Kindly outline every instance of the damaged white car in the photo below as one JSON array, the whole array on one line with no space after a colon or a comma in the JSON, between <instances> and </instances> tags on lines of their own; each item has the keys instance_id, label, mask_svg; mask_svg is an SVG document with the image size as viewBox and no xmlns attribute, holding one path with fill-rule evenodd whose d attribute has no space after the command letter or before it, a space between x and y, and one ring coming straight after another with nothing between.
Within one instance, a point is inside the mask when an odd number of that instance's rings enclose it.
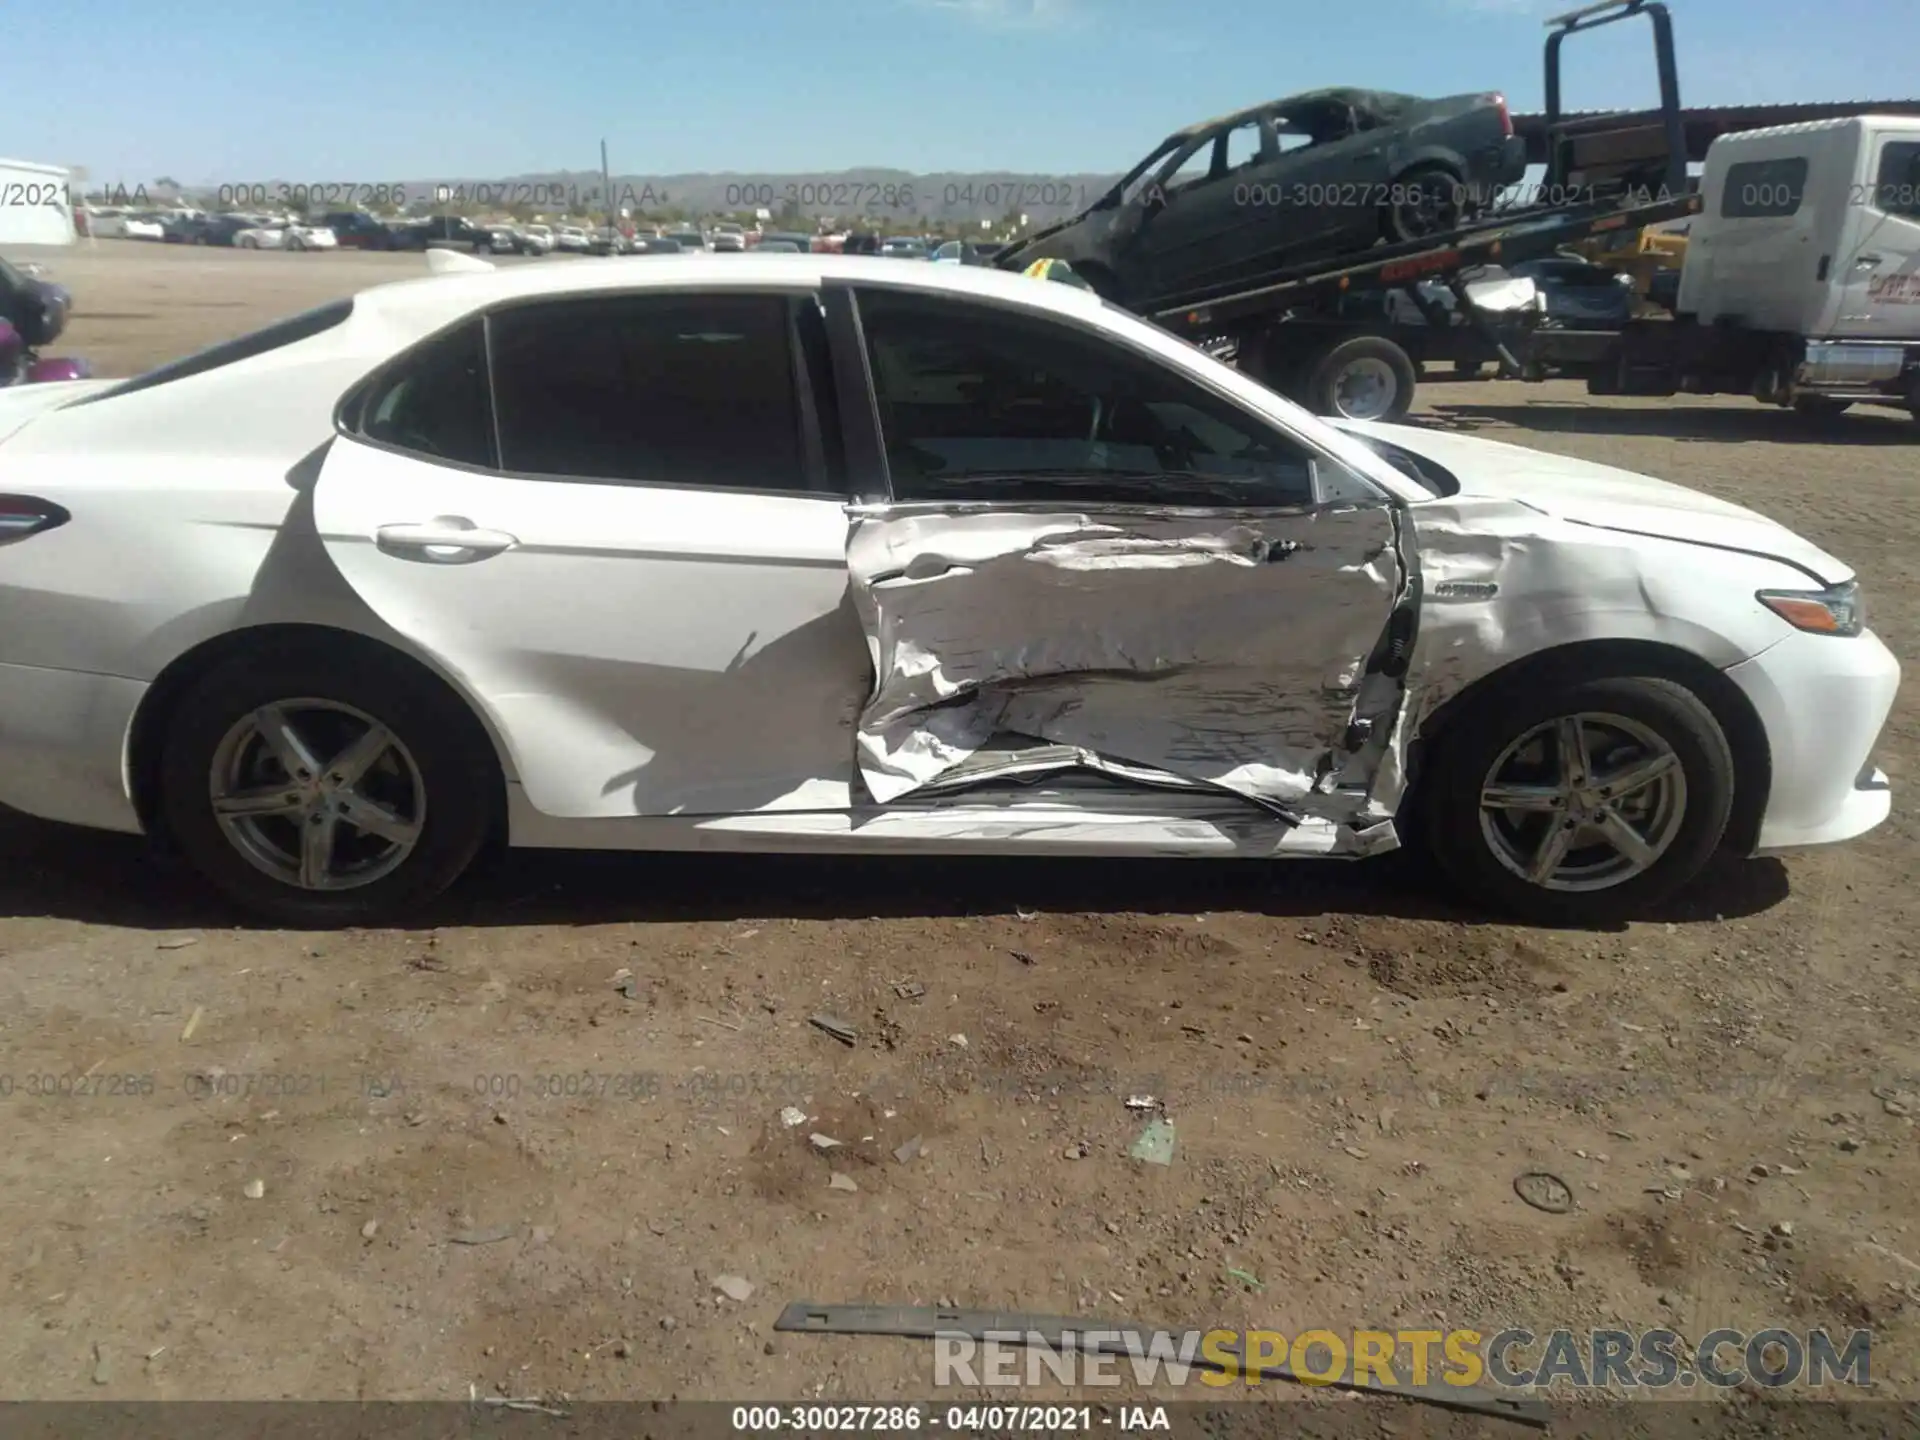
<instances>
[{"instance_id":1,"label":"damaged white car","mask_svg":"<svg viewBox=\"0 0 1920 1440\"><path fill-rule=\"evenodd\" d=\"M130 381L27 386L0 396L0 802L52 819L157 837L239 901L291 924L359 923L413 907L456 880L492 836L523 847L1238 857L1365 856L1417 842L1478 900L1528 916L1584 923L1627 916L1689 881L1718 848L1751 854L1853 838L1889 815L1889 785L1870 758L1900 678L1842 562L1756 513L1644 477L1461 437L1327 423L1090 293L980 269L750 255L668 257L638 269L508 268L439 255L440 276L373 289Z\"/></svg>"}]
</instances>

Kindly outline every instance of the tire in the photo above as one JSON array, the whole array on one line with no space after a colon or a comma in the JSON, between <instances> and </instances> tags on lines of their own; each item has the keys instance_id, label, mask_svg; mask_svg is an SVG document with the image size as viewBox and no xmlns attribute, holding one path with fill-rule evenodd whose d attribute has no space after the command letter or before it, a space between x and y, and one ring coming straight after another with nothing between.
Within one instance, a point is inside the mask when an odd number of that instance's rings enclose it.
<instances>
[{"instance_id":1,"label":"tire","mask_svg":"<svg viewBox=\"0 0 1920 1440\"><path fill-rule=\"evenodd\" d=\"M1393 243L1405 243L1458 229L1471 212L1460 176L1444 165L1425 164L1412 167L1393 181L1389 192L1407 196L1386 206L1383 227L1386 237Z\"/></svg>"},{"instance_id":2,"label":"tire","mask_svg":"<svg viewBox=\"0 0 1920 1440\"><path fill-rule=\"evenodd\" d=\"M1417 384L1413 363L1402 347L1380 336L1358 335L1334 342L1306 362L1299 394L1303 405L1317 415L1390 422L1403 418L1411 407Z\"/></svg>"},{"instance_id":3,"label":"tire","mask_svg":"<svg viewBox=\"0 0 1920 1440\"><path fill-rule=\"evenodd\" d=\"M503 798L497 759L484 730L463 703L420 670L398 657L310 646L238 656L205 675L186 692L169 721L160 756L159 812L163 827L193 867L240 907L276 923L298 927L357 925L406 916L447 888L468 868L494 828ZM386 807L387 816L417 821L410 849L337 819L332 859L350 880L357 861L361 881L339 888L310 888L271 869L299 856L304 815L237 817L230 823L253 836L232 839L211 798L216 782L264 794L285 784L290 792L312 797L317 790L288 778L256 737L235 746L233 738L263 706L281 705L324 771L372 718L398 740L369 767L357 791Z\"/></svg>"},{"instance_id":4,"label":"tire","mask_svg":"<svg viewBox=\"0 0 1920 1440\"><path fill-rule=\"evenodd\" d=\"M1795 398L1793 407L1797 413L1811 419L1828 419L1838 417L1852 408L1853 402L1835 399L1819 395L1806 395Z\"/></svg>"},{"instance_id":5,"label":"tire","mask_svg":"<svg viewBox=\"0 0 1920 1440\"><path fill-rule=\"evenodd\" d=\"M1454 885L1489 906L1540 924L1609 925L1636 917L1693 879L1714 855L1728 825L1735 784L1733 754L1714 716L1691 690L1671 680L1626 675L1578 680L1540 680L1537 672L1471 699L1441 732L1419 786L1416 827L1433 862ZM1553 888L1530 880L1513 866L1521 858L1539 858L1538 841L1559 818L1554 811L1483 811L1483 792L1495 779L1549 781L1558 755L1545 753L1551 740L1508 761L1510 749L1544 726L1574 715L1590 717L1582 731L1590 749L1610 733L1627 741L1617 762L1590 754L1601 775L1615 774L1657 750L1636 743L1635 729L1670 755L1669 776L1626 798L1631 826L1655 851L1649 863L1637 863L1607 845L1588 846L1593 830L1580 833L1567 861L1586 856L1586 875L1553 872L1562 883L1585 880L1593 889Z\"/></svg>"}]
</instances>

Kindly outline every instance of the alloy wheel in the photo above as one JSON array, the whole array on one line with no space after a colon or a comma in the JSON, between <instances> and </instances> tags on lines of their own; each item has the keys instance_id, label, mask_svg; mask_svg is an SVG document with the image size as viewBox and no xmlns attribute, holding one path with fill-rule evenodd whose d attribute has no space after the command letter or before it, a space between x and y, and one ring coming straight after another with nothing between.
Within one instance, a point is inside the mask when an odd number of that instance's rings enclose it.
<instances>
[{"instance_id":1,"label":"alloy wheel","mask_svg":"<svg viewBox=\"0 0 1920 1440\"><path fill-rule=\"evenodd\" d=\"M220 829L234 849L257 869L284 884L307 891L341 891L372 884L399 869L418 845L426 815L426 787L418 763L393 731L366 712L326 699L291 698L260 707L233 723L215 750L209 772L209 802Z\"/></svg>"},{"instance_id":2,"label":"alloy wheel","mask_svg":"<svg viewBox=\"0 0 1920 1440\"><path fill-rule=\"evenodd\" d=\"M1650 727L1616 714L1581 713L1552 719L1528 730L1505 749L1490 768L1481 786L1479 822L1485 844L1504 867L1532 885L1558 892L1592 892L1617 886L1651 870L1678 836L1687 812L1687 776L1674 749Z\"/></svg>"}]
</instances>

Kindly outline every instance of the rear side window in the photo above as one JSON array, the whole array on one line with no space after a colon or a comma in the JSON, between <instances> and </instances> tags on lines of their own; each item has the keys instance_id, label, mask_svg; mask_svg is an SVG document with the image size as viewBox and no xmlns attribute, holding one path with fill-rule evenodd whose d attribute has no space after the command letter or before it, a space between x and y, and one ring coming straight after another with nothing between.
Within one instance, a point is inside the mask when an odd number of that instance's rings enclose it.
<instances>
[{"instance_id":1,"label":"rear side window","mask_svg":"<svg viewBox=\"0 0 1920 1440\"><path fill-rule=\"evenodd\" d=\"M350 425L368 439L437 460L494 469L497 462L492 410L488 391L484 328L477 318L419 346L377 377L354 403Z\"/></svg>"},{"instance_id":2,"label":"rear side window","mask_svg":"<svg viewBox=\"0 0 1920 1440\"><path fill-rule=\"evenodd\" d=\"M1783 218L1795 214L1800 207L1809 173L1809 163L1805 157L1786 157L1778 159L1746 162L1731 165L1727 171L1719 214L1724 218Z\"/></svg>"},{"instance_id":3,"label":"rear side window","mask_svg":"<svg viewBox=\"0 0 1920 1440\"><path fill-rule=\"evenodd\" d=\"M654 294L530 304L498 312L488 321L503 470L511 473L615 482L786 491L811 490L802 444L801 415L790 337L788 299L776 294Z\"/></svg>"},{"instance_id":4,"label":"rear side window","mask_svg":"<svg viewBox=\"0 0 1920 1440\"><path fill-rule=\"evenodd\" d=\"M307 339L343 324L352 313L354 300L347 298L309 310L242 337L219 344L166 364L74 403L84 405L115 398L231 365Z\"/></svg>"},{"instance_id":5,"label":"rear side window","mask_svg":"<svg viewBox=\"0 0 1920 1440\"><path fill-rule=\"evenodd\" d=\"M1920 142L1888 142L1884 147L1876 179L1876 207L1887 213L1920 220Z\"/></svg>"}]
</instances>

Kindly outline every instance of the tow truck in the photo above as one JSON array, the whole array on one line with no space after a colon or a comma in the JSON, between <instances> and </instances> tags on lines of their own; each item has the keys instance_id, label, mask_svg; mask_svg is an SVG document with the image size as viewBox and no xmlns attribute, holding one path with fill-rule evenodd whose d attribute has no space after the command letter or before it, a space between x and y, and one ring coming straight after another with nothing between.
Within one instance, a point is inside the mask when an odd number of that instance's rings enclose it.
<instances>
[{"instance_id":1,"label":"tow truck","mask_svg":"<svg viewBox=\"0 0 1920 1440\"><path fill-rule=\"evenodd\" d=\"M1603 0L1549 21L1545 53L1545 101L1548 160L1544 182L1528 189L1549 202L1498 209L1450 233L1281 270L1253 289L1185 296L1146 317L1212 351L1318 413L1377 420L1396 420L1410 408L1419 375L1428 365L1449 361L1464 370L1492 363L1508 378L1537 379L1605 363L1619 340L1612 332L1573 332L1541 327L1537 308L1512 306L1513 288L1476 285L1476 272L1552 256L1696 215L1702 202L1689 179L1671 14L1662 0ZM1569 38L1605 25L1643 17L1652 27L1661 95L1655 115L1569 117L1562 104L1562 50ZM1402 293L1418 318L1386 301ZM1451 307L1437 300L1436 284L1450 293Z\"/></svg>"}]
</instances>

